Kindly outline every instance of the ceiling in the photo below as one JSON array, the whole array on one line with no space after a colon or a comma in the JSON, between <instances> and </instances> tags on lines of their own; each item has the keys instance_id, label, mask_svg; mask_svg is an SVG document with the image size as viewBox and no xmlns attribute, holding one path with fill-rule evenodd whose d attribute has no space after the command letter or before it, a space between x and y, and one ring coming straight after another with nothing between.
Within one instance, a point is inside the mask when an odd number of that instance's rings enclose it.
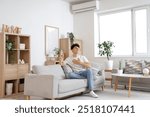
<instances>
[{"instance_id":1,"label":"ceiling","mask_svg":"<svg viewBox=\"0 0 150 117\"><path fill-rule=\"evenodd\" d=\"M62 0L68 2L71 4L84 3L82 2L94 1L92 0Z\"/></svg>"}]
</instances>

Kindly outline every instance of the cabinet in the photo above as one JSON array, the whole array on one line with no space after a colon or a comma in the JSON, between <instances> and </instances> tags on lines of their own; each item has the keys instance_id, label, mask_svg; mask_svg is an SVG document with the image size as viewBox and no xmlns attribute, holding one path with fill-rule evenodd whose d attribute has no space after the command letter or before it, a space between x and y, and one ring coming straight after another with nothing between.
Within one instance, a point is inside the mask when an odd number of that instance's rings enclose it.
<instances>
[{"instance_id":1,"label":"cabinet","mask_svg":"<svg viewBox=\"0 0 150 117\"><path fill-rule=\"evenodd\" d=\"M18 34L4 33L0 33L0 53L1 57L0 64L0 97L5 97L6 95L6 85L7 83L11 83L13 84L12 91L12 95L23 91L24 82L25 74L27 74L30 70L30 36L28 35ZM11 42L12 43L12 47L11 50L8 50L8 45L7 47L5 46L9 43L7 42Z\"/></svg>"},{"instance_id":2,"label":"cabinet","mask_svg":"<svg viewBox=\"0 0 150 117\"><path fill-rule=\"evenodd\" d=\"M60 41L60 48L63 50L64 54L64 59L71 55L72 55L71 46L70 39L68 38L61 38ZM80 45L80 49L79 54L82 54L83 51L82 40L76 39L75 38L74 43L78 43Z\"/></svg>"}]
</instances>

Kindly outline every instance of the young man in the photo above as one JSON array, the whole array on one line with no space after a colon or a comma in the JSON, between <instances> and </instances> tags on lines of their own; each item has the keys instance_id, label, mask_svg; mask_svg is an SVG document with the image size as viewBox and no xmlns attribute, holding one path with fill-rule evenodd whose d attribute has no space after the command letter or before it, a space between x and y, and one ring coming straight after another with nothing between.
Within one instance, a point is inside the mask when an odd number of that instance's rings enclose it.
<instances>
[{"instance_id":1,"label":"young man","mask_svg":"<svg viewBox=\"0 0 150 117\"><path fill-rule=\"evenodd\" d=\"M64 60L63 64L67 64L72 68L74 72L69 73L68 77L71 79L87 79L87 82L88 88L90 91L90 93L89 93L92 97L96 98L99 96L95 94L93 90L93 74L91 69L90 68L90 64L86 57L78 54L80 46L78 46L80 45L76 43L72 45L71 48L73 55L65 59L65 62Z\"/></svg>"}]
</instances>

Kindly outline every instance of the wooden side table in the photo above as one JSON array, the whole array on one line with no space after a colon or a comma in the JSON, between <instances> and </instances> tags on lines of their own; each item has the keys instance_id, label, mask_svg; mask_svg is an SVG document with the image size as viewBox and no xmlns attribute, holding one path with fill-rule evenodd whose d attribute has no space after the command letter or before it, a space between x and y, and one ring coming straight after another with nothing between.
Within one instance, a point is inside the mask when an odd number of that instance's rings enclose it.
<instances>
[{"instance_id":1,"label":"wooden side table","mask_svg":"<svg viewBox=\"0 0 150 117\"><path fill-rule=\"evenodd\" d=\"M112 84L112 77L111 73L112 75L112 70L107 70L106 68L105 73L105 77L106 75L105 79L108 81L110 81L111 85L111 89L113 87Z\"/></svg>"}]
</instances>

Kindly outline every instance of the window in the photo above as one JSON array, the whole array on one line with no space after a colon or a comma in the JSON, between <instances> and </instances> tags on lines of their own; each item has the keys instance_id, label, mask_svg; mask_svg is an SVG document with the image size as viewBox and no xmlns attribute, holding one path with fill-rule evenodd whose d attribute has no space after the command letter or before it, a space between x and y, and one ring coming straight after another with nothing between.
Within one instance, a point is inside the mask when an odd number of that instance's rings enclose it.
<instances>
[{"instance_id":1,"label":"window","mask_svg":"<svg viewBox=\"0 0 150 117\"><path fill-rule=\"evenodd\" d=\"M148 24L147 20L148 16L147 17L148 11L148 9L147 8L144 8L140 9L131 9L113 13L109 13L99 15L99 32L100 42L107 41L107 40L111 41L115 43L115 47L113 50L113 55L116 56L129 56L142 55L146 55L148 54L147 49L148 51Z\"/></svg>"},{"instance_id":2,"label":"window","mask_svg":"<svg viewBox=\"0 0 150 117\"><path fill-rule=\"evenodd\" d=\"M139 9L141 10L137 10L134 12L135 18L135 53L138 54L142 54L147 53L147 10L145 9Z\"/></svg>"},{"instance_id":3,"label":"window","mask_svg":"<svg viewBox=\"0 0 150 117\"><path fill-rule=\"evenodd\" d=\"M100 42L101 42L105 41L110 40L115 43L115 48L113 50L113 55L132 55L132 43L131 36L132 38L131 31L132 31L131 28L131 12L129 11L125 11L125 12L109 14L108 15L104 15L100 16L100 24L99 22L100 28Z\"/></svg>"}]
</instances>

